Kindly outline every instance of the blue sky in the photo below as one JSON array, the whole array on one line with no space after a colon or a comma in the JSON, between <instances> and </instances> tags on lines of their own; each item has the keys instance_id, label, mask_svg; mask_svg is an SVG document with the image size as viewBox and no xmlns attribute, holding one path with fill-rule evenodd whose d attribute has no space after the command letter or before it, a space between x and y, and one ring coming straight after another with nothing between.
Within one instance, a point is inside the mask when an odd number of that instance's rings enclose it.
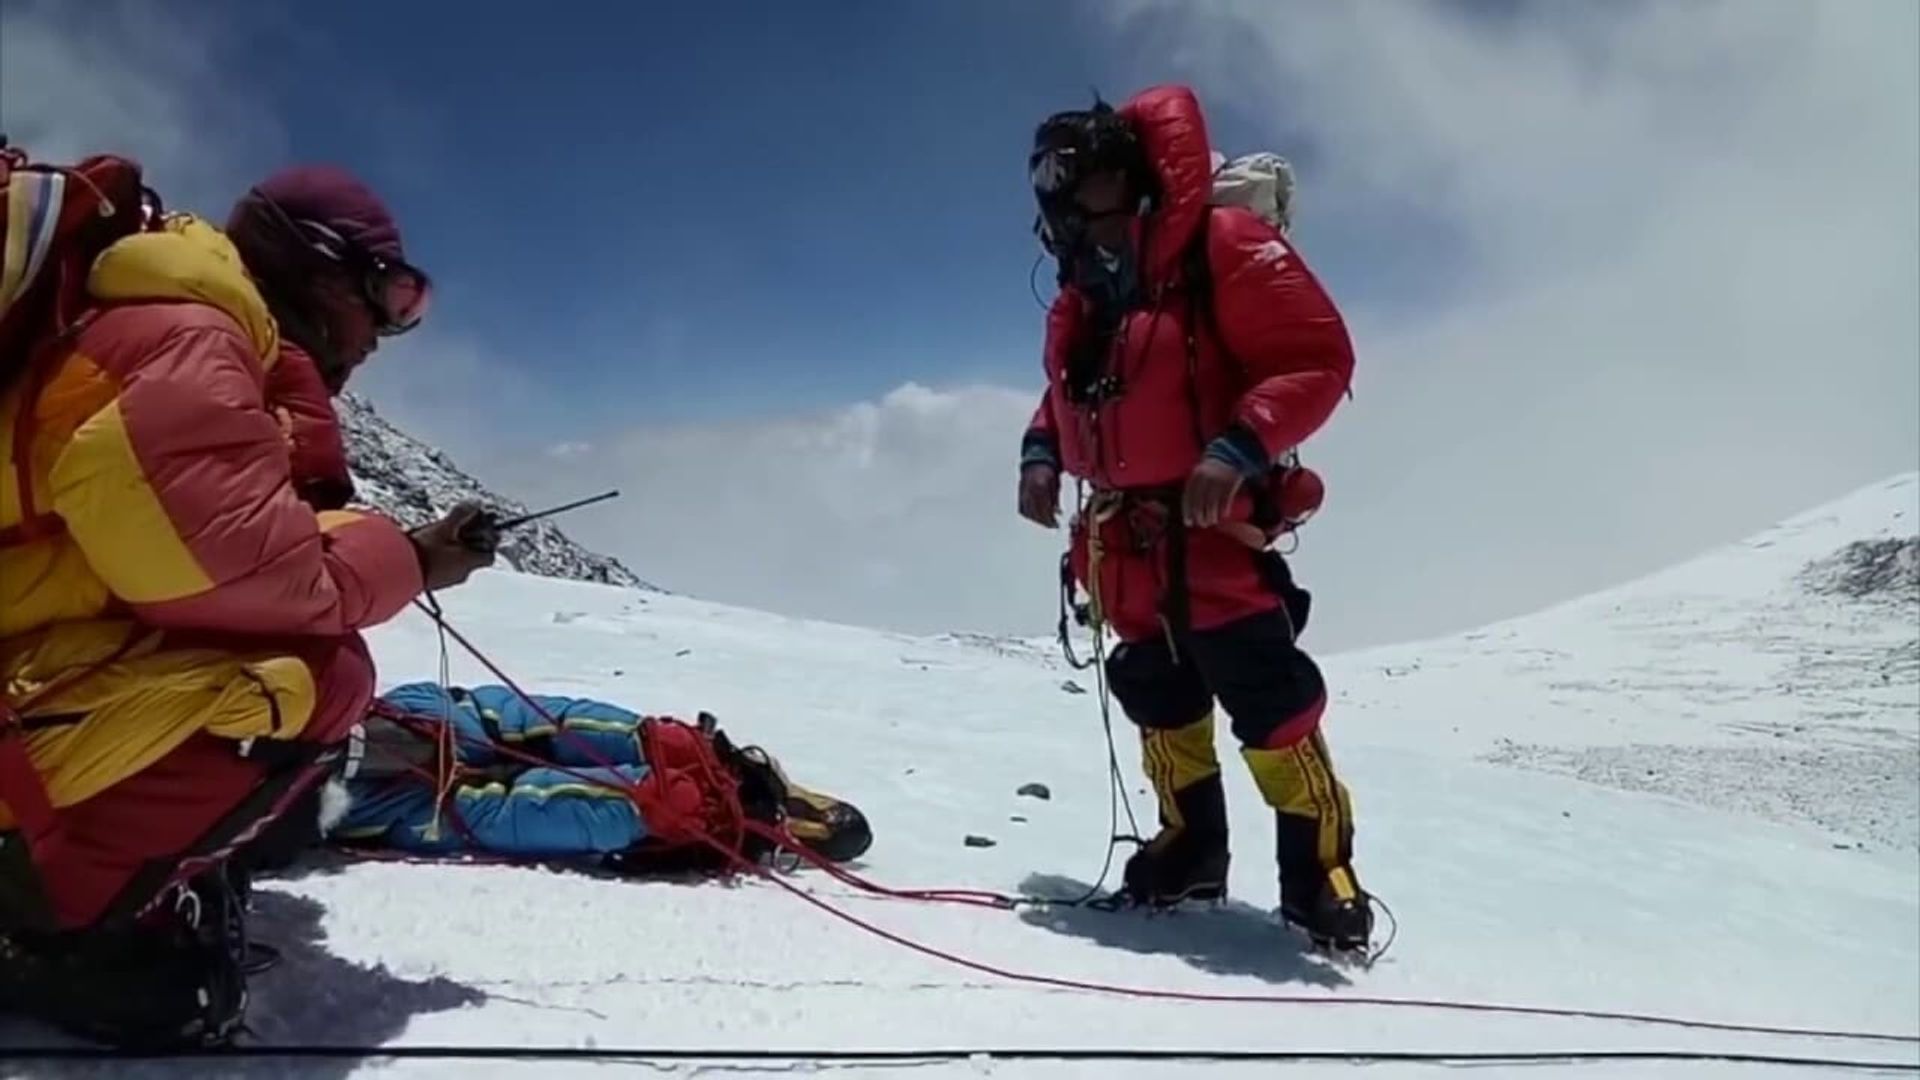
<instances>
[{"instance_id":1,"label":"blue sky","mask_svg":"<svg viewBox=\"0 0 1920 1080\"><path fill-rule=\"evenodd\" d=\"M426 328L386 346L354 388L497 489L535 504L617 486L626 497L568 518L570 532L672 589L775 611L905 629L1046 633L1052 626L1060 537L1013 514L1016 447L1041 383L1025 146L1046 113L1176 80L1198 90L1218 149L1280 151L1298 170L1295 246L1344 310L1359 353L1354 397L1304 449L1330 488L1293 561L1317 599L1313 642L1323 650L1471 628L1660 568L1920 462L1920 204L1920 13L1913 5L1754 0L1572 4L1550 0L1061 0L481 4L190 0L8 0L0 9L0 127L46 157L133 151L174 203L218 214L250 182L286 160L334 159L365 173L396 205L414 254L443 285Z\"/></svg>"},{"instance_id":2,"label":"blue sky","mask_svg":"<svg viewBox=\"0 0 1920 1080\"><path fill-rule=\"evenodd\" d=\"M1030 208L1022 182L1024 145L1037 116L1084 99L1091 84L1123 92L1128 71L1097 24L1076 23L1066 5L875 3L834 4L577 4L577 15L526 25L522 5L451 19L442 5L315 4L299 17L307 62L268 71L305 154L361 159L398 204L416 248L445 284L443 312L502 353L524 357L573 390L583 424L811 407L878 394L906 379L1031 378ZM368 140L364 128L389 98L405 98L404 138ZM334 87L365 81L370 108L339 109Z\"/></svg>"},{"instance_id":3,"label":"blue sky","mask_svg":"<svg viewBox=\"0 0 1920 1080\"><path fill-rule=\"evenodd\" d=\"M1033 125L1051 110L1083 104L1095 86L1114 99L1173 73L1150 22L1124 30L1074 4L883 2L558 5L566 16L528 24L524 6L354 2L263 12L245 4L240 25L267 26L265 36L228 43L237 74L269 96L298 156L353 161L396 203L413 248L444 285L438 316L545 375L582 431L667 416L683 420L815 407L879 394L905 380L1035 381L1038 310L1028 282L1035 256L1022 160ZM1437 281L1394 273L1418 218L1387 204L1359 217L1314 223L1305 238L1326 238L1328 281L1353 302L1415 300ZM1221 146L1252 149L1267 145L1275 115L1249 116L1223 95L1211 118ZM1312 141L1295 138L1288 149L1305 170L1314 167Z\"/></svg>"}]
</instances>

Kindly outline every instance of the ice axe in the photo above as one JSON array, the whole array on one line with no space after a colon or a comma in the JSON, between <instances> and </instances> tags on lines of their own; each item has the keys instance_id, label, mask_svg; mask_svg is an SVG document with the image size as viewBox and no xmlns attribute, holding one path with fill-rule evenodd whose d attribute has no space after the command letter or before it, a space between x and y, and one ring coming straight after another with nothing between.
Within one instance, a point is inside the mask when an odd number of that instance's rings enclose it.
<instances>
[{"instance_id":1,"label":"ice axe","mask_svg":"<svg viewBox=\"0 0 1920 1080\"><path fill-rule=\"evenodd\" d=\"M501 518L493 511L483 510L460 529L458 536L462 544L473 550L490 552L497 547L501 533L550 517L618 497L618 489L553 507L508 518Z\"/></svg>"}]
</instances>

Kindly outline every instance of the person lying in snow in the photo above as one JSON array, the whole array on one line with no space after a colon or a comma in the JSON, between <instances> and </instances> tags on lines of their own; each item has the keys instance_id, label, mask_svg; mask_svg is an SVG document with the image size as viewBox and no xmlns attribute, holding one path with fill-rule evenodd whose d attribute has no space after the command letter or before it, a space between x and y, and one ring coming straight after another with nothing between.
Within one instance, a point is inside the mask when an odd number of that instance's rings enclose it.
<instances>
[{"instance_id":1,"label":"person lying in snow","mask_svg":"<svg viewBox=\"0 0 1920 1080\"><path fill-rule=\"evenodd\" d=\"M615 704L589 698L519 693L507 686L447 687L423 681L399 686L382 695L350 737L349 752L334 778L289 819L303 821L294 848L317 842L430 857L489 856L536 861L590 860L628 872L657 872L723 865L726 858L678 827L691 820L712 836L728 829L714 805L736 796L746 818L781 829L821 857L840 863L860 857L873 842L868 820L851 803L793 784L776 760L759 747L737 748L705 713L696 725L655 721ZM446 719L453 721L453 770L444 766ZM768 841L749 839L742 852L751 859L767 853ZM279 862L293 857L285 837L263 843L282 847ZM701 763L719 765L718 777Z\"/></svg>"}]
</instances>

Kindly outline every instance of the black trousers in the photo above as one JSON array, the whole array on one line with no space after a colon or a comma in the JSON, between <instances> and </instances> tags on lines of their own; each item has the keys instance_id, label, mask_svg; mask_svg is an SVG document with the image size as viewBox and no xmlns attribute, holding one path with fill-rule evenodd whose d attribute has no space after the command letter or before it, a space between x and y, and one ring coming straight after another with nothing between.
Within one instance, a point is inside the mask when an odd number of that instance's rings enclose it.
<instances>
[{"instance_id":1,"label":"black trousers","mask_svg":"<svg viewBox=\"0 0 1920 1080\"><path fill-rule=\"evenodd\" d=\"M1276 849L1284 905L1303 911L1327 890L1346 898L1357 888L1351 867L1354 825L1348 792L1333 770L1331 755L1319 728L1328 690L1320 667L1298 644L1291 604L1210 630L1147 639L1118 647L1106 664L1109 684L1129 719L1142 730L1147 770L1161 802L1163 825L1196 824L1224 842L1226 825L1211 725L1199 726L1212 713L1216 699L1231 720L1232 730L1264 799L1276 811Z\"/></svg>"},{"instance_id":2,"label":"black trousers","mask_svg":"<svg viewBox=\"0 0 1920 1080\"><path fill-rule=\"evenodd\" d=\"M1145 729L1174 730L1198 722L1210 712L1216 698L1230 719L1235 736L1244 747L1263 748L1309 734L1325 699L1326 685L1319 665L1298 646L1290 617L1284 608L1211 630L1149 639L1120 646L1107 660L1108 682L1131 722Z\"/></svg>"}]
</instances>

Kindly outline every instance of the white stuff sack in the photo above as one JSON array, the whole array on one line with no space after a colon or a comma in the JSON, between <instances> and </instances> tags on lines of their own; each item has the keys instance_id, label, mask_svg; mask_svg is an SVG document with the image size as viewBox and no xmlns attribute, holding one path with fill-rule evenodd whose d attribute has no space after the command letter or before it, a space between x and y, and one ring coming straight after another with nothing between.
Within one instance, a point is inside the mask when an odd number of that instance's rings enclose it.
<instances>
[{"instance_id":1,"label":"white stuff sack","mask_svg":"<svg viewBox=\"0 0 1920 1080\"><path fill-rule=\"evenodd\" d=\"M1216 151L1212 154L1213 174L1211 204L1218 206L1238 206L1255 212L1286 234L1290 229L1292 202L1295 189L1294 175L1287 160L1273 152L1258 152L1229 160Z\"/></svg>"}]
</instances>

